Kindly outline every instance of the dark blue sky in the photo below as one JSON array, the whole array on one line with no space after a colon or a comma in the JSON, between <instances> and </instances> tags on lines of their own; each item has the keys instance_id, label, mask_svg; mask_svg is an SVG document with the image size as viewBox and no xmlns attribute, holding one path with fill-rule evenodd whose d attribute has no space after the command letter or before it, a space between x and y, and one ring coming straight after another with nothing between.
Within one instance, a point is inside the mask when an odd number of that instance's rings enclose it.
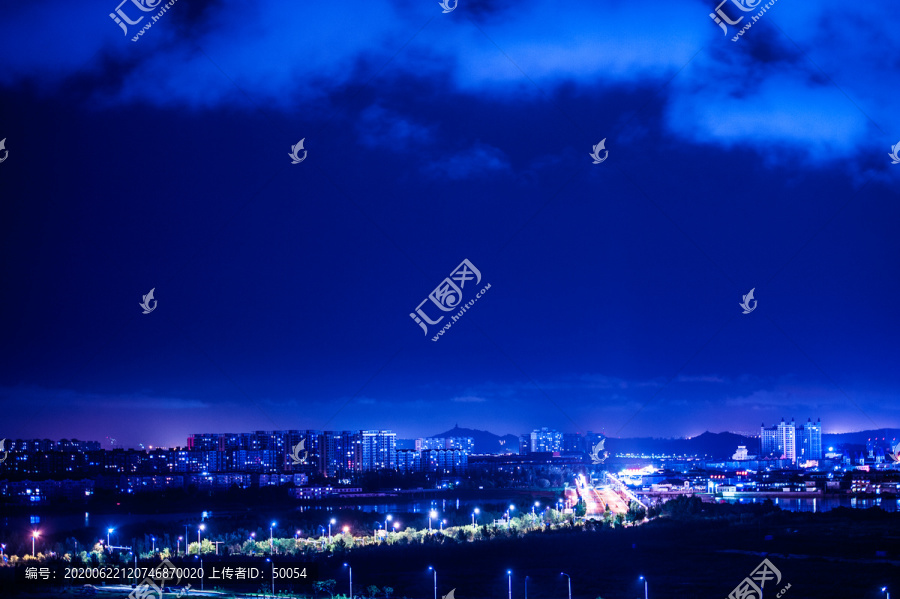
<instances>
[{"instance_id":1,"label":"dark blue sky","mask_svg":"<svg viewBox=\"0 0 900 599\"><path fill-rule=\"evenodd\" d=\"M717 2L459 2L458 9L443 15L437 1L289 3L179 0L134 43L140 12L130 0L128 37L110 18L117 1L33 2L0 8L0 136L8 159L0 164L0 400L5 405L1 437L112 437L125 445L182 444L188 433L272 428L393 428L401 437L434 434L456 425L517 434L544 425L568 431L604 431L611 436L688 436L711 430L754 431L783 417L821 417L826 433L899 425L900 165L891 164L890 149L900 141L899 73L894 50L900 38L877 4L777 2L735 43L709 17ZM437 343L408 316L464 258L481 270L480 285L464 288L464 300L489 283L492 288ZM759 308L746 316L738 305L751 287ZM158 308L145 316L138 304L154 287ZM291 165L289 151L302 137L308 158ZM604 137L608 160L595 165L590 151ZM732 18L758 14L722 6Z\"/></svg>"}]
</instances>

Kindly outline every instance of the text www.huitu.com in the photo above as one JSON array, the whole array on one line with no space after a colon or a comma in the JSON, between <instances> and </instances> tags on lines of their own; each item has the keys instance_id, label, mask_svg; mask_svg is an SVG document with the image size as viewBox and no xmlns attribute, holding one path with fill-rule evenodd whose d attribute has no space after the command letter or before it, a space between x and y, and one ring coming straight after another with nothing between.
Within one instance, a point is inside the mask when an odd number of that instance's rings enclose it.
<instances>
[{"instance_id":1,"label":"text www.huitu.com","mask_svg":"<svg viewBox=\"0 0 900 599\"><path fill-rule=\"evenodd\" d=\"M472 306L492 285L488 284L480 291L475 296L475 298L466 303L456 315L450 316L450 320L438 332L431 340L434 342L438 341L441 336Z\"/></svg>"},{"instance_id":2,"label":"text www.huitu.com","mask_svg":"<svg viewBox=\"0 0 900 599\"><path fill-rule=\"evenodd\" d=\"M165 4L161 10L155 15L150 16L151 20L138 31L136 35L131 38L131 41L135 42L148 30L152 27L159 18L173 6L176 0L171 0Z\"/></svg>"}]
</instances>

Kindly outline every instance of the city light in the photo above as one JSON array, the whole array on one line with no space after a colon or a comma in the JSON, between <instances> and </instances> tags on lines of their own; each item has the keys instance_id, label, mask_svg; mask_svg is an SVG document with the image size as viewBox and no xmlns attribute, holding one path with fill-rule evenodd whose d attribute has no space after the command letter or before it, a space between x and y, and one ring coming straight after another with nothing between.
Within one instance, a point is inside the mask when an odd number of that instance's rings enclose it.
<instances>
[{"instance_id":1,"label":"city light","mask_svg":"<svg viewBox=\"0 0 900 599\"><path fill-rule=\"evenodd\" d=\"M35 544L36 538L40 537L40 532L36 530L33 530L32 533L33 548L32 553L33 558L35 555Z\"/></svg>"},{"instance_id":2,"label":"city light","mask_svg":"<svg viewBox=\"0 0 900 599\"><path fill-rule=\"evenodd\" d=\"M429 532L433 531L432 530L432 520L433 518L437 518L437 511L432 509L429 513Z\"/></svg>"}]
</instances>

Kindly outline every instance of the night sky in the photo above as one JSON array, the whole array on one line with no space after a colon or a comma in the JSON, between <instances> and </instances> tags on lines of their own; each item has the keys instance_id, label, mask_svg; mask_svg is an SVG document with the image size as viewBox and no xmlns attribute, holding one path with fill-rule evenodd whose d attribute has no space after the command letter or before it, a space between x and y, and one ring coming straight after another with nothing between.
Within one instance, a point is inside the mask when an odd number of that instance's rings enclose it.
<instances>
[{"instance_id":1,"label":"night sky","mask_svg":"<svg viewBox=\"0 0 900 599\"><path fill-rule=\"evenodd\" d=\"M9 155L0 166L1 437L116 438L120 445L182 445L188 433L286 429L390 428L403 437L436 434L455 425L517 434L542 426L620 436L688 436L710 431L758 432L760 422L821 417L825 433L899 425L900 169L887 154L900 140L898 44L900 33L886 14L887 2L776 2L736 43L730 39L752 16L729 2L721 9L744 20L725 35L709 16L717 1L464 1L445 15L436 0L319 2L177 0L135 43L130 40L151 18L128 0L121 9L132 18L147 16L126 35L110 17L118 0L7 2L0 10L0 136ZM436 343L430 339L450 316L427 301L430 316L448 315L426 335L409 315L466 258L479 269L482 281L465 283L463 302L489 283L491 287ZM589 153L604 138L608 159L593 165ZM287 154L303 138L307 158L294 165ZM158 308L144 315L139 304L152 287ZM739 304L752 287L758 308L746 315Z\"/></svg>"}]
</instances>

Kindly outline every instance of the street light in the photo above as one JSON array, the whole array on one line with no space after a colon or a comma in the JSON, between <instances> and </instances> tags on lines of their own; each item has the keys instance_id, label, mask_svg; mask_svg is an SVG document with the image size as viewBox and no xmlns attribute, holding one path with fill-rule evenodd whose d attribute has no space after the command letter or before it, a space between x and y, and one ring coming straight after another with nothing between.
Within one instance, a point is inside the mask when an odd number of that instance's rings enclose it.
<instances>
[{"instance_id":1,"label":"street light","mask_svg":"<svg viewBox=\"0 0 900 599\"><path fill-rule=\"evenodd\" d=\"M201 546L202 548L201 539L201 531L205 530L205 524L200 524L198 528L198 556L201 552Z\"/></svg>"},{"instance_id":2,"label":"street light","mask_svg":"<svg viewBox=\"0 0 900 599\"><path fill-rule=\"evenodd\" d=\"M511 504L507 513L508 528L510 528L511 514L511 513L515 508L515 506Z\"/></svg>"},{"instance_id":3,"label":"street light","mask_svg":"<svg viewBox=\"0 0 900 599\"><path fill-rule=\"evenodd\" d=\"M640 576L639 579L644 581L645 597L645 599L648 599L648 583L647 579L643 576Z\"/></svg>"},{"instance_id":4,"label":"street light","mask_svg":"<svg viewBox=\"0 0 900 599\"><path fill-rule=\"evenodd\" d=\"M111 545L110 544L110 534L115 530L112 528L108 528L107 533L107 546Z\"/></svg>"},{"instance_id":5,"label":"street light","mask_svg":"<svg viewBox=\"0 0 900 599\"><path fill-rule=\"evenodd\" d=\"M331 525L335 524L336 522L337 521L333 518L332 518L329 523L328 530L329 541L331 540L332 536L331 529Z\"/></svg>"},{"instance_id":6,"label":"street light","mask_svg":"<svg viewBox=\"0 0 900 599\"><path fill-rule=\"evenodd\" d=\"M273 530L276 525L276 522L272 521L270 525L270 551L274 556L275 550L274 552Z\"/></svg>"},{"instance_id":7,"label":"street light","mask_svg":"<svg viewBox=\"0 0 900 599\"><path fill-rule=\"evenodd\" d=\"M37 537L40 536L40 532L35 530L32 533L33 549L32 554L34 558L35 556L35 542Z\"/></svg>"},{"instance_id":8,"label":"street light","mask_svg":"<svg viewBox=\"0 0 900 599\"><path fill-rule=\"evenodd\" d=\"M475 525L475 518L476 514L479 514L480 512L479 508L475 507L472 513L472 522L473 528Z\"/></svg>"},{"instance_id":9,"label":"street light","mask_svg":"<svg viewBox=\"0 0 900 599\"><path fill-rule=\"evenodd\" d=\"M155 553L155 537L151 537L152 541L152 553L156 554Z\"/></svg>"},{"instance_id":10,"label":"street light","mask_svg":"<svg viewBox=\"0 0 900 599\"><path fill-rule=\"evenodd\" d=\"M434 599L437 599L437 574L436 569L429 565L428 569L433 571L434 577Z\"/></svg>"},{"instance_id":11,"label":"street light","mask_svg":"<svg viewBox=\"0 0 900 599\"><path fill-rule=\"evenodd\" d=\"M511 570L507 570L508 578L508 595L509 599L512 599L511 590Z\"/></svg>"},{"instance_id":12,"label":"street light","mask_svg":"<svg viewBox=\"0 0 900 599\"><path fill-rule=\"evenodd\" d=\"M342 565L349 568L349 578L350 594L349 599L353 599L352 590L352 566L349 566L346 562Z\"/></svg>"},{"instance_id":13,"label":"street light","mask_svg":"<svg viewBox=\"0 0 900 599\"><path fill-rule=\"evenodd\" d=\"M182 535L177 538L177 543L176 556L178 556L180 552L180 543L183 539Z\"/></svg>"},{"instance_id":14,"label":"street light","mask_svg":"<svg viewBox=\"0 0 900 599\"><path fill-rule=\"evenodd\" d=\"M568 580L568 593L569 599L571 599L572 594L571 591L571 578L568 574L561 572L560 575L566 576Z\"/></svg>"},{"instance_id":15,"label":"street light","mask_svg":"<svg viewBox=\"0 0 900 599\"><path fill-rule=\"evenodd\" d=\"M297 530L295 534L295 540L299 539L299 536L301 532L300 530Z\"/></svg>"},{"instance_id":16,"label":"street light","mask_svg":"<svg viewBox=\"0 0 900 599\"><path fill-rule=\"evenodd\" d=\"M540 506L540 502L539 501L535 501L534 505L532 508L533 521L535 518L536 520L535 508Z\"/></svg>"},{"instance_id":17,"label":"street light","mask_svg":"<svg viewBox=\"0 0 900 599\"><path fill-rule=\"evenodd\" d=\"M527 599L527 595L528 585L529 576L526 576L525 579L525 599Z\"/></svg>"},{"instance_id":18,"label":"street light","mask_svg":"<svg viewBox=\"0 0 900 599\"><path fill-rule=\"evenodd\" d=\"M387 522L392 520L393 518L391 514L387 514L385 518L384 531L385 529L385 537L387 537L388 529L388 527Z\"/></svg>"},{"instance_id":19,"label":"street light","mask_svg":"<svg viewBox=\"0 0 900 599\"><path fill-rule=\"evenodd\" d=\"M886 599L890 599L890 595L888 589L887 591L887 587L882 587L881 591L886 593Z\"/></svg>"},{"instance_id":20,"label":"street light","mask_svg":"<svg viewBox=\"0 0 900 599\"><path fill-rule=\"evenodd\" d=\"M431 532L432 528L432 518L436 518L437 517L437 513L434 509L429 512L429 532Z\"/></svg>"},{"instance_id":21,"label":"street light","mask_svg":"<svg viewBox=\"0 0 900 599\"><path fill-rule=\"evenodd\" d=\"M442 519L440 525L440 529L442 533L443 527L443 525L446 524L446 519Z\"/></svg>"}]
</instances>

